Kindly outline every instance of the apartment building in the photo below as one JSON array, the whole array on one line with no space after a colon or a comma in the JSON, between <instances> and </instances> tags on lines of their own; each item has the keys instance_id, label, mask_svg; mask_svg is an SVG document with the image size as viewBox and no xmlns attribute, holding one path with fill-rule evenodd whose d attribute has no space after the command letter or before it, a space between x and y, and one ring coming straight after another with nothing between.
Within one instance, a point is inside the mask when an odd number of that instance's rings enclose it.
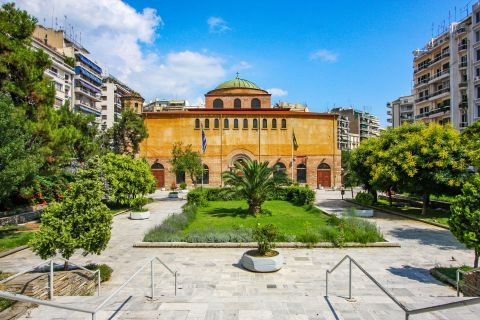
<instances>
[{"instance_id":1,"label":"apartment building","mask_svg":"<svg viewBox=\"0 0 480 320\"><path fill-rule=\"evenodd\" d=\"M101 111L97 104L100 100L102 81L102 68L93 59L89 57L89 52L77 42L71 39L60 29L58 30L37 25L32 37L35 38L48 47L52 48L62 56L66 57L74 61L74 70L75 72L73 82L74 86L73 101L73 109L78 112L82 112L96 115L98 124L100 121Z\"/></svg>"},{"instance_id":2,"label":"apartment building","mask_svg":"<svg viewBox=\"0 0 480 320\"><path fill-rule=\"evenodd\" d=\"M67 103L70 108L73 108L73 80L75 73L73 65L69 65L72 61L58 52L46 43L39 39L32 37L32 47L43 51L49 56L52 62L51 67L44 72L47 77L50 78L55 88L55 96L54 107L59 108Z\"/></svg>"},{"instance_id":3,"label":"apartment building","mask_svg":"<svg viewBox=\"0 0 480 320\"><path fill-rule=\"evenodd\" d=\"M334 108L329 111L339 115L338 123L339 133L337 136L339 149L346 150L354 149L360 142L370 137L375 137L380 135L380 123L379 118L367 112L357 110L353 108ZM342 130L340 129L348 123L348 131ZM345 145L346 142L346 149L342 149Z\"/></svg>"},{"instance_id":4,"label":"apartment building","mask_svg":"<svg viewBox=\"0 0 480 320\"><path fill-rule=\"evenodd\" d=\"M337 139L338 149L343 150L351 150L350 142L349 125L349 121L347 117L342 115L339 115L337 119Z\"/></svg>"},{"instance_id":5,"label":"apartment building","mask_svg":"<svg viewBox=\"0 0 480 320\"><path fill-rule=\"evenodd\" d=\"M143 106L143 111L146 112L150 112L173 111L178 111L185 110L187 107L187 101L185 100L171 100L161 99L155 98Z\"/></svg>"},{"instance_id":6,"label":"apartment building","mask_svg":"<svg viewBox=\"0 0 480 320\"><path fill-rule=\"evenodd\" d=\"M414 121L414 98L413 94L408 96L402 96L391 102L387 103L387 121L389 126L395 128L401 125L406 122L411 123Z\"/></svg>"},{"instance_id":7,"label":"apartment building","mask_svg":"<svg viewBox=\"0 0 480 320\"><path fill-rule=\"evenodd\" d=\"M472 15L451 24L447 31L432 39L421 49L414 50L414 83L413 94L415 98L414 118L426 122L434 122L442 124L451 123L456 129L462 129L473 121L473 116L469 116L468 107L473 105L472 95L473 91L472 75L474 62L472 60L473 55L472 40Z\"/></svg>"},{"instance_id":8,"label":"apartment building","mask_svg":"<svg viewBox=\"0 0 480 320\"><path fill-rule=\"evenodd\" d=\"M134 93L135 91L111 75L109 75L103 79L103 84L101 88L101 97L100 102L98 102L99 107L101 110L101 127L103 131L113 126L113 124L119 120L123 109L122 102L123 98Z\"/></svg>"}]
</instances>

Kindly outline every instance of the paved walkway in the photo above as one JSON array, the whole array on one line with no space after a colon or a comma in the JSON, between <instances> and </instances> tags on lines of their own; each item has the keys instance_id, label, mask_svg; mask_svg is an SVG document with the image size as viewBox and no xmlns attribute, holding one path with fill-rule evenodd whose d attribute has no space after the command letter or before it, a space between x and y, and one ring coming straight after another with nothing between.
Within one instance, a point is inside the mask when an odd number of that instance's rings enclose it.
<instances>
[{"instance_id":1,"label":"paved walkway","mask_svg":"<svg viewBox=\"0 0 480 320\"><path fill-rule=\"evenodd\" d=\"M400 248L328 249L282 249L285 259L285 265L279 272L268 274L256 274L243 270L238 263L244 249L189 249L133 248L131 244L142 239L145 232L173 212L179 212L184 201L172 201L160 200L149 205L152 215L151 219L144 221L130 221L125 214L114 218L112 238L108 247L102 255L97 257L83 257L77 254L72 260L84 263L92 261L109 264L114 270L112 278L102 290L102 298L106 297L151 257L157 256L179 272L178 295L173 296L173 278L158 265L156 269L157 289L157 300L151 301L145 297L150 294L149 283L149 267L129 285L98 315L96 319L237 319L241 320L260 319L296 319L305 320L328 319L405 319L400 309L358 271L354 269L353 294L356 302L347 302L343 297L347 295L347 266L340 267L331 279L330 298L325 298L325 270L329 269L346 254L351 255L398 298L409 306L420 306L456 300L454 290L438 282L429 275L428 270L438 264L448 266L471 262L473 254L454 239L448 231L413 221L376 213L375 220L387 239L402 243ZM28 250L0 259L0 268L4 271L17 271L41 261ZM480 307L475 306L422 315L412 316L411 319L478 319ZM24 319L90 319L89 315L45 307L39 307L32 310ZM349 204L339 199L339 193L330 191L318 191L317 204L326 210L335 210L339 207L347 208ZM100 302L99 297L58 297L56 301L94 306ZM165 193L158 193L156 198L161 199Z\"/></svg>"}]
</instances>

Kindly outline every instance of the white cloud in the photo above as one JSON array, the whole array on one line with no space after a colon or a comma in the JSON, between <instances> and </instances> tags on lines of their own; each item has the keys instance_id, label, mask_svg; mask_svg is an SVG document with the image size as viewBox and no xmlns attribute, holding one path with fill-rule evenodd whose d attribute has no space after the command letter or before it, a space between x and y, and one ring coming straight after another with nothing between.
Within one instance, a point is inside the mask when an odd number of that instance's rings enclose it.
<instances>
[{"instance_id":1,"label":"white cloud","mask_svg":"<svg viewBox=\"0 0 480 320\"><path fill-rule=\"evenodd\" d=\"M287 91L280 88L271 88L266 90L275 97L283 97L288 95L288 93Z\"/></svg>"},{"instance_id":2,"label":"white cloud","mask_svg":"<svg viewBox=\"0 0 480 320\"><path fill-rule=\"evenodd\" d=\"M326 49L320 49L318 50L317 50L310 55L310 59L313 60L319 60L327 62L336 62L338 58L338 54Z\"/></svg>"},{"instance_id":3,"label":"white cloud","mask_svg":"<svg viewBox=\"0 0 480 320\"><path fill-rule=\"evenodd\" d=\"M236 72L243 70L249 69L252 68L252 65L246 61L243 61L243 60L236 64L235 64L231 67L231 71Z\"/></svg>"},{"instance_id":4,"label":"white cloud","mask_svg":"<svg viewBox=\"0 0 480 320\"><path fill-rule=\"evenodd\" d=\"M148 100L154 97L190 99L197 102L197 97L201 96L205 91L224 79L226 72L225 61L205 50L198 52L185 50L179 52L161 53L155 51L154 42L157 38L157 30L164 24L155 9L149 8L138 11L121 0L88 0L76 1L54 0L16 0L17 6L28 11L32 15L36 16L41 24L46 20L46 27L51 26L52 13L57 18L58 27L63 26L66 14L67 32L73 26L78 39L82 31L82 43L91 53L91 57L103 66L107 71L138 91ZM219 21L212 20L218 30L228 28L223 20Z\"/></svg>"},{"instance_id":5,"label":"white cloud","mask_svg":"<svg viewBox=\"0 0 480 320\"><path fill-rule=\"evenodd\" d=\"M209 27L209 32L214 33L223 33L227 31L231 30L227 23L223 18L219 17L212 16L207 19L207 23Z\"/></svg>"}]
</instances>

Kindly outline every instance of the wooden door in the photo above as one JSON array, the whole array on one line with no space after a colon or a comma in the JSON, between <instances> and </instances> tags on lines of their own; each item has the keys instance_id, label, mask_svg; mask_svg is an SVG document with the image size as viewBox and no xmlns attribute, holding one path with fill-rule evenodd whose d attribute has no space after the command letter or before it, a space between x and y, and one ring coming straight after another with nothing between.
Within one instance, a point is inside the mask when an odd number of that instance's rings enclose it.
<instances>
[{"instance_id":1,"label":"wooden door","mask_svg":"<svg viewBox=\"0 0 480 320\"><path fill-rule=\"evenodd\" d=\"M317 172L317 187L321 186L325 188L330 188L331 186L331 170L329 169L318 169Z\"/></svg>"},{"instance_id":2,"label":"wooden door","mask_svg":"<svg viewBox=\"0 0 480 320\"><path fill-rule=\"evenodd\" d=\"M162 188L165 186L165 182L164 169L154 169L153 168L152 173L156 181L156 187L158 188Z\"/></svg>"}]
</instances>

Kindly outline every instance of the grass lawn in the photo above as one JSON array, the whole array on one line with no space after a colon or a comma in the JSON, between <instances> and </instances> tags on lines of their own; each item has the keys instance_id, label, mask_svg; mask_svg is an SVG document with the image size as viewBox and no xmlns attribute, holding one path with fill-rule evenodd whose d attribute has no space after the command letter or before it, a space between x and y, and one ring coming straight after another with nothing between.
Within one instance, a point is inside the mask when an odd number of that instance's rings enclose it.
<instances>
[{"instance_id":1,"label":"grass lawn","mask_svg":"<svg viewBox=\"0 0 480 320\"><path fill-rule=\"evenodd\" d=\"M25 225L9 225L0 227L0 252L12 249L27 244L33 236L33 232L35 232L38 228L38 224L30 223Z\"/></svg>"},{"instance_id":2,"label":"grass lawn","mask_svg":"<svg viewBox=\"0 0 480 320\"><path fill-rule=\"evenodd\" d=\"M0 312L8 308L14 304L16 303L16 301L3 298L0 298ZM6 279L7 278L13 274L7 273L3 273L5 272L0 271L0 280Z\"/></svg>"},{"instance_id":3,"label":"grass lawn","mask_svg":"<svg viewBox=\"0 0 480 320\"><path fill-rule=\"evenodd\" d=\"M448 220L450 216L450 212L442 210L437 210L429 208L427 210L427 215L421 215L422 208L414 207L410 206L398 207L394 206L390 207L388 200L378 199L377 207L383 208L404 214L409 215L413 217L422 219L428 221L437 223L448 226Z\"/></svg>"}]
</instances>

